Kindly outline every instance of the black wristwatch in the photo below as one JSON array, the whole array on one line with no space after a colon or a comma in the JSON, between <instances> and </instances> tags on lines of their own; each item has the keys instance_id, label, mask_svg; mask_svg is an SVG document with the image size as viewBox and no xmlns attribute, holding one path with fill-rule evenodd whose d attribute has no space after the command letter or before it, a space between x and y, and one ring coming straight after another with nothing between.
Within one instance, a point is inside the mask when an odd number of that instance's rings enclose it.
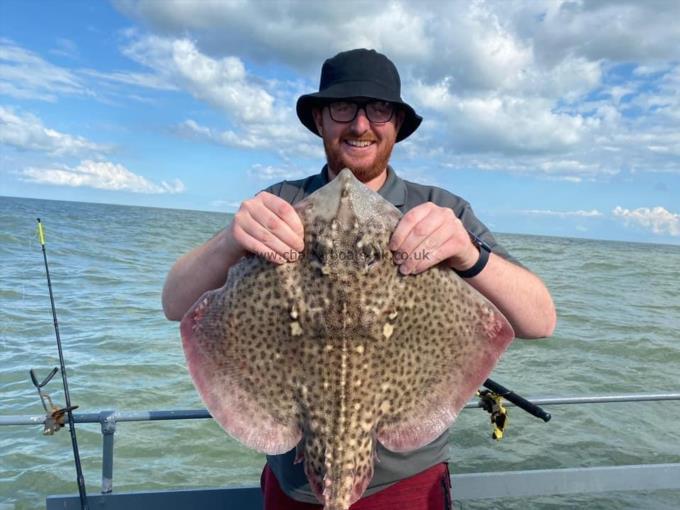
<instances>
[{"instance_id":1,"label":"black wristwatch","mask_svg":"<svg viewBox=\"0 0 680 510\"><path fill-rule=\"evenodd\" d=\"M474 234L468 231L469 234L472 241L479 249L479 257L476 263L471 267L465 270L461 271L454 269L454 270L461 278L471 278L479 274L484 269L488 262L489 256L491 249L487 244Z\"/></svg>"}]
</instances>

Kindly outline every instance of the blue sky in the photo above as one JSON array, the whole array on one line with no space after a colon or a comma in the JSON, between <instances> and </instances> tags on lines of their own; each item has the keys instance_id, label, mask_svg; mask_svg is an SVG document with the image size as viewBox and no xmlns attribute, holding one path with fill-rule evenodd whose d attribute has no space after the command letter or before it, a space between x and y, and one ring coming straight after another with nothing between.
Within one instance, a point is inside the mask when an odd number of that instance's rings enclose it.
<instances>
[{"instance_id":1,"label":"blue sky","mask_svg":"<svg viewBox=\"0 0 680 510\"><path fill-rule=\"evenodd\" d=\"M354 47L372 47L389 55L401 71L404 97L425 119L419 131L395 147L392 164L402 177L443 187L468 199L481 219L495 231L680 244L680 27L680 2L537 1L327 2L245 2L187 1L45 2L0 0L0 195L234 212L242 200L275 181L317 173L324 161L321 141L300 125L293 110L298 95L317 90L319 69L325 58Z\"/></svg>"}]
</instances>

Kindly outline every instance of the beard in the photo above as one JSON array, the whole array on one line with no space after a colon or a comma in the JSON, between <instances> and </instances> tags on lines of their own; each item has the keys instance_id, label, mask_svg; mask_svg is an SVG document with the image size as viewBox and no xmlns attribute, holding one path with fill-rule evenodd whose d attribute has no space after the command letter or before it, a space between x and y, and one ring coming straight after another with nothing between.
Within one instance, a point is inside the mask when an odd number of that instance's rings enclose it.
<instances>
[{"instance_id":1,"label":"beard","mask_svg":"<svg viewBox=\"0 0 680 510\"><path fill-rule=\"evenodd\" d=\"M357 179L364 183L368 182L377 177L386 169L394 144L390 144L378 151L372 164L366 165L358 165L355 163L346 162L344 156L338 148L332 145L324 138L323 142L329 170L335 175L345 168L349 168Z\"/></svg>"}]
</instances>

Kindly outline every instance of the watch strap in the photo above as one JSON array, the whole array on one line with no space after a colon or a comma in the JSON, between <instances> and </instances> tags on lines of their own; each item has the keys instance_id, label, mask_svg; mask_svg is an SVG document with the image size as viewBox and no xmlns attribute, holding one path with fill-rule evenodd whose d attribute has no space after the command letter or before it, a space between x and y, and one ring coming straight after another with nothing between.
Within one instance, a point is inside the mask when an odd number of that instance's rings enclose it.
<instances>
[{"instance_id":1,"label":"watch strap","mask_svg":"<svg viewBox=\"0 0 680 510\"><path fill-rule=\"evenodd\" d=\"M470 237L472 241L479 249L479 257L476 263L468 269L460 271L455 269L454 270L461 278L471 278L478 275L483 270L487 264L491 250L489 246L477 236L469 232Z\"/></svg>"}]
</instances>

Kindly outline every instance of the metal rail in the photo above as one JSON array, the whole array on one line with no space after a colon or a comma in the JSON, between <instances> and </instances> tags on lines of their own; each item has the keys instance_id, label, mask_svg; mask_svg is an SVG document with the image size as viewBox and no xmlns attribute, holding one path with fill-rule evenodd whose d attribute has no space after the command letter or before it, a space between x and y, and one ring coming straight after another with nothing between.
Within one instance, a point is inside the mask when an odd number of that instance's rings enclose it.
<instances>
[{"instance_id":1,"label":"metal rail","mask_svg":"<svg viewBox=\"0 0 680 510\"><path fill-rule=\"evenodd\" d=\"M101 423L105 421L112 422L158 421L195 419L206 419L212 417L205 408L197 410L170 410L126 412L112 411L101 411L97 413L74 413L74 422L79 423ZM534 397L528 398L532 403L545 406L560 405L639 402L680 400L680 392L673 392L669 393L647 394L629 394L577 397ZM46 415L6 415L0 417L0 426L7 425L28 425L43 424ZM464 409L471 409L480 408L479 401L474 400L467 403ZM506 406L512 407L515 405L507 401Z\"/></svg>"}]
</instances>

